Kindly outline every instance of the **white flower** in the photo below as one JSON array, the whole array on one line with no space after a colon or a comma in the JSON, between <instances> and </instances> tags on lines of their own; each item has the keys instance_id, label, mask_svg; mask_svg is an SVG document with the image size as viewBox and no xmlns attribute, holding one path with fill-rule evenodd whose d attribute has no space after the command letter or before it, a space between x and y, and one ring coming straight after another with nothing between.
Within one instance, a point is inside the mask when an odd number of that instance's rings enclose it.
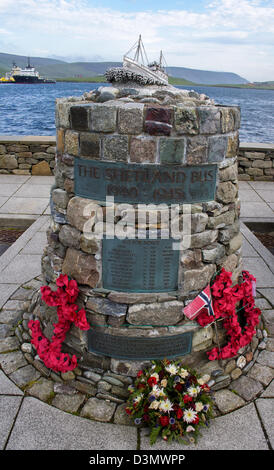
<instances>
[{"instance_id":1,"label":"white flower","mask_svg":"<svg viewBox=\"0 0 274 470\"><path fill-rule=\"evenodd\" d=\"M200 392L200 388L199 386L195 387L192 386L188 388L187 391L188 395L193 396L191 397L196 397Z\"/></svg>"},{"instance_id":2,"label":"white flower","mask_svg":"<svg viewBox=\"0 0 274 470\"><path fill-rule=\"evenodd\" d=\"M183 420L188 423L194 422L197 417L197 412L191 409L187 409L186 411L185 409L183 416Z\"/></svg>"},{"instance_id":3,"label":"white flower","mask_svg":"<svg viewBox=\"0 0 274 470\"><path fill-rule=\"evenodd\" d=\"M195 405L195 410L198 412L202 411L204 407L203 403L201 402L197 402Z\"/></svg>"},{"instance_id":4,"label":"white flower","mask_svg":"<svg viewBox=\"0 0 274 470\"><path fill-rule=\"evenodd\" d=\"M181 368L179 372L179 375L183 378L187 377L189 375L188 371L182 368Z\"/></svg>"},{"instance_id":5,"label":"white flower","mask_svg":"<svg viewBox=\"0 0 274 470\"><path fill-rule=\"evenodd\" d=\"M173 410L173 404L169 401L171 400L167 399L163 401L160 404L159 409L165 412L169 412Z\"/></svg>"},{"instance_id":6,"label":"white flower","mask_svg":"<svg viewBox=\"0 0 274 470\"><path fill-rule=\"evenodd\" d=\"M150 394L150 395L154 395L155 397L159 397L160 395L160 393L162 389L161 389L156 385L155 384L152 388L152 390Z\"/></svg>"},{"instance_id":7,"label":"white flower","mask_svg":"<svg viewBox=\"0 0 274 470\"><path fill-rule=\"evenodd\" d=\"M189 425L188 427L187 425L186 432L190 432L195 431L195 428L193 426Z\"/></svg>"},{"instance_id":8,"label":"white flower","mask_svg":"<svg viewBox=\"0 0 274 470\"><path fill-rule=\"evenodd\" d=\"M178 371L178 368L173 364L171 364L165 367L166 371L170 373L170 375L176 375Z\"/></svg>"},{"instance_id":9,"label":"white flower","mask_svg":"<svg viewBox=\"0 0 274 470\"><path fill-rule=\"evenodd\" d=\"M145 395L141 394L140 395L134 398L133 401L135 403L139 403L143 397Z\"/></svg>"},{"instance_id":10,"label":"white flower","mask_svg":"<svg viewBox=\"0 0 274 470\"><path fill-rule=\"evenodd\" d=\"M154 410L158 409L158 408L160 404L160 402L156 400L155 400L150 404L149 408L152 409L156 409Z\"/></svg>"},{"instance_id":11,"label":"white flower","mask_svg":"<svg viewBox=\"0 0 274 470\"><path fill-rule=\"evenodd\" d=\"M164 379L161 381L161 386L164 387L166 387L168 382L166 381L168 380Z\"/></svg>"}]
</instances>

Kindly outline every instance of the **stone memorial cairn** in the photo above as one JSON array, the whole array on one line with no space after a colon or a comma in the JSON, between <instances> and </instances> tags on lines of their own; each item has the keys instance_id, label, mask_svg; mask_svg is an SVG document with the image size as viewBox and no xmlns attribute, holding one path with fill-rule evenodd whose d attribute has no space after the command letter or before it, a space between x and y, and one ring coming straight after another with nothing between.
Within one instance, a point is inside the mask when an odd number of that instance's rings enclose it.
<instances>
[{"instance_id":1,"label":"stone memorial cairn","mask_svg":"<svg viewBox=\"0 0 274 470\"><path fill-rule=\"evenodd\" d=\"M223 267L233 273L233 281L237 282L242 268L237 171L238 131L240 124L240 112L238 108L215 105L207 96L169 86L142 86L130 83L109 87L102 87L81 97L58 99L56 107L57 143L55 182L51 192L52 218L47 234L48 244L42 257L43 284L56 289L55 281L62 272L77 281L80 291L77 301L79 308L84 308L92 330L84 332L73 326L66 336L62 351L77 355L78 365L74 371L62 374L51 372L52 379L59 381L64 380L78 391L87 394L87 400L81 414L101 421L128 422L123 407L128 395L128 386L132 383L139 369L150 364L149 358L144 360L134 359L134 344L129 358L119 358L119 343L131 338L149 340L164 338L171 351L174 336L191 332L190 348L185 350L182 362L202 373L216 372L214 391L227 386L231 380L230 373L236 366L236 360L228 372L224 372L227 361L223 361L221 371L218 361L209 362L205 352L214 346L228 342L220 320L215 329L213 325L204 328L184 317L183 308L205 288L214 274ZM151 275L157 277L157 257L163 257L163 251L157 249L153 255L148 251L149 267L135 269L133 259L124 257L121 246L113 262L115 250L108 252L108 260L104 259L104 239L98 237L100 230L106 232L108 228L108 215L112 210L115 230L128 212L135 212L136 219L126 232L132 235L135 229L157 231L163 229L168 231L175 219L182 225L184 200L178 201L176 216L162 220L159 211L153 224L147 218L143 224L138 222L138 213L142 212L137 202L129 207L122 204L137 194L128 192L129 184L136 186L136 166L142 171L149 167L154 174L162 168L169 173L189 170L188 202L190 206L191 232L188 246L178 251L177 266L166 267L168 280L144 280L140 289L134 289L134 279ZM50 339L57 319L56 308L46 306L38 293L31 306L32 318L40 320L44 334ZM116 353L112 356L107 354L94 352L89 337L91 331L95 335L106 334L116 342ZM103 194L104 182L102 174L111 185L115 202L106 204ZM199 202L199 189L192 193L191 188L194 181L203 189L205 183L211 199L207 201L203 190ZM169 204L169 194L162 200L149 200L143 195L142 204ZM216 178L206 183L206 168L216 168ZM124 173L125 188L121 180L121 170L134 168L135 175ZM98 197L93 194L97 178L99 182ZM175 284L168 284L175 271L177 278ZM111 279L112 285L106 288L105 279ZM148 190L153 190L153 183L148 179ZM113 175L120 175L118 183ZM83 197L82 185L87 196ZM128 246L126 238L122 243ZM127 283L127 276L132 277Z\"/></svg>"}]
</instances>

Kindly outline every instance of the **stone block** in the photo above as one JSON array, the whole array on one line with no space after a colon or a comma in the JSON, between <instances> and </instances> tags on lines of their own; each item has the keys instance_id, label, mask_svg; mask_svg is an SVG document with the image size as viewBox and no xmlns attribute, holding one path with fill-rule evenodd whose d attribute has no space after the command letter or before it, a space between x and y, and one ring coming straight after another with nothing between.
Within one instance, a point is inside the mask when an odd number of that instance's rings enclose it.
<instances>
[{"instance_id":1,"label":"stone block","mask_svg":"<svg viewBox=\"0 0 274 470\"><path fill-rule=\"evenodd\" d=\"M189 107L176 107L174 115L174 123L176 132L180 135L185 134L191 135L198 134L199 130L198 116L195 108Z\"/></svg>"},{"instance_id":2,"label":"stone block","mask_svg":"<svg viewBox=\"0 0 274 470\"><path fill-rule=\"evenodd\" d=\"M202 258L204 262L209 263L215 263L219 264L222 259L224 258L225 254L225 247L219 243L215 243L215 244L209 246L203 249L202 250Z\"/></svg>"},{"instance_id":3,"label":"stone block","mask_svg":"<svg viewBox=\"0 0 274 470\"><path fill-rule=\"evenodd\" d=\"M208 219L207 228L213 229L222 228L228 225L232 225L234 223L235 217L235 212L236 211L232 210L223 213L215 217L209 217Z\"/></svg>"},{"instance_id":4,"label":"stone block","mask_svg":"<svg viewBox=\"0 0 274 470\"><path fill-rule=\"evenodd\" d=\"M269 385L269 384L272 380L274 376L274 373L273 368L267 367L269 366L264 366L260 364L254 364L250 371L248 373L248 377L250 377L260 382L265 386Z\"/></svg>"},{"instance_id":5,"label":"stone block","mask_svg":"<svg viewBox=\"0 0 274 470\"><path fill-rule=\"evenodd\" d=\"M195 291L202 290L208 284L216 270L216 265L212 264L209 264L199 269L195 269L184 271L183 290L185 294L191 291Z\"/></svg>"},{"instance_id":6,"label":"stone block","mask_svg":"<svg viewBox=\"0 0 274 470\"><path fill-rule=\"evenodd\" d=\"M81 131L88 130L89 126L89 105L86 105L82 104L84 105L71 106L70 111L70 116L71 128L77 130Z\"/></svg>"},{"instance_id":7,"label":"stone block","mask_svg":"<svg viewBox=\"0 0 274 470\"><path fill-rule=\"evenodd\" d=\"M58 208L65 209L67 208L67 206L69 199L67 192L64 190L59 188L52 190L52 200L53 202Z\"/></svg>"},{"instance_id":8,"label":"stone block","mask_svg":"<svg viewBox=\"0 0 274 470\"><path fill-rule=\"evenodd\" d=\"M59 239L64 246L68 247L72 247L76 249L80 249L80 242L81 232L77 229L71 226L66 224L67 225L63 225L59 233Z\"/></svg>"},{"instance_id":9,"label":"stone block","mask_svg":"<svg viewBox=\"0 0 274 470\"><path fill-rule=\"evenodd\" d=\"M198 233L191 235L191 248L201 248L211 244L216 241L216 240L218 236L218 230L207 230L200 233Z\"/></svg>"},{"instance_id":10,"label":"stone block","mask_svg":"<svg viewBox=\"0 0 274 470\"><path fill-rule=\"evenodd\" d=\"M215 392L214 395L214 399L217 406L221 413L225 414L235 410L236 409L244 405L245 401L240 397L236 394L230 391L231 390L223 389L225 390L220 390Z\"/></svg>"},{"instance_id":11,"label":"stone block","mask_svg":"<svg viewBox=\"0 0 274 470\"><path fill-rule=\"evenodd\" d=\"M85 399L85 395L79 393L74 395L61 394L57 394L54 398L51 404L51 405L56 407L66 412L72 413L76 413L84 401Z\"/></svg>"},{"instance_id":12,"label":"stone block","mask_svg":"<svg viewBox=\"0 0 274 470\"><path fill-rule=\"evenodd\" d=\"M195 352L203 350L210 347L212 343L213 334L213 330L211 326L207 326L209 327L201 328L197 331L195 331L193 336L192 343L192 350Z\"/></svg>"},{"instance_id":13,"label":"stone block","mask_svg":"<svg viewBox=\"0 0 274 470\"><path fill-rule=\"evenodd\" d=\"M100 138L98 134L92 133L86 133L82 132L81 134L80 132L80 152L81 158L89 158L93 160L94 159L100 159Z\"/></svg>"},{"instance_id":14,"label":"stone block","mask_svg":"<svg viewBox=\"0 0 274 470\"><path fill-rule=\"evenodd\" d=\"M0 155L0 168L3 169L7 169L9 170L18 168L18 163L16 157L12 155L8 154L2 154L4 155Z\"/></svg>"},{"instance_id":15,"label":"stone block","mask_svg":"<svg viewBox=\"0 0 274 470\"><path fill-rule=\"evenodd\" d=\"M193 250L186 250L182 251L181 259L181 263L184 268L186 269L190 269L201 268L202 266L202 259L201 250L199 249L195 249Z\"/></svg>"},{"instance_id":16,"label":"stone block","mask_svg":"<svg viewBox=\"0 0 274 470\"><path fill-rule=\"evenodd\" d=\"M263 391L263 387L261 383L249 377L242 375L241 377L234 381L230 384L229 388L236 392L237 394L245 400L248 401L252 400L259 394Z\"/></svg>"},{"instance_id":17,"label":"stone block","mask_svg":"<svg viewBox=\"0 0 274 470\"><path fill-rule=\"evenodd\" d=\"M118 135L114 135L110 136L104 136L102 142L103 150L103 154L102 158L105 160L116 161L123 161L127 162L129 157L128 140L128 136Z\"/></svg>"},{"instance_id":18,"label":"stone block","mask_svg":"<svg viewBox=\"0 0 274 470\"><path fill-rule=\"evenodd\" d=\"M163 137L159 139L159 155L161 164L182 164L184 158L185 144L185 139L167 138Z\"/></svg>"},{"instance_id":19,"label":"stone block","mask_svg":"<svg viewBox=\"0 0 274 470\"><path fill-rule=\"evenodd\" d=\"M93 104L90 108L91 130L97 132L115 132L116 128L117 113L117 109L115 106L103 105Z\"/></svg>"},{"instance_id":20,"label":"stone block","mask_svg":"<svg viewBox=\"0 0 274 470\"><path fill-rule=\"evenodd\" d=\"M162 107L154 106L156 107L148 107L145 112L145 120L148 121L155 121L157 122L171 124L172 122L172 113L171 109Z\"/></svg>"},{"instance_id":21,"label":"stone block","mask_svg":"<svg viewBox=\"0 0 274 470\"><path fill-rule=\"evenodd\" d=\"M257 160L253 160L252 165L253 168L272 168L272 161L270 160L265 160L255 159Z\"/></svg>"},{"instance_id":22,"label":"stone block","mask_svg":"<svg viewBox=\"0 0 274 470\"><path fill-rule=\"evenodd\" d=\"M70 276L75 279L78 283L88 285L93 288L96 287L99 280L99 274L97 270L96 262L95 257L91 255L85 254L73 248L68 248L67 250L62 269L62 273Z\"/></svg>"},{"instance_id":23,"label":"stone block","mask_svg":"<svg viewBox=\"0 0 274 470\"><path fill-rule=\"evenodd\" d=\"M123 316L126 314L127 310L127 305L125 304L118 304L106 298L94 297L93 298L89 298L86 305L88 309L89 309L97 313L108 316L108 315L118 317Z\"/></svg>"},{"instance_id":24,"label":"stone block","mask_svg":"<svg viewBox=\"0 0 274 470\"><path fill-rule=\"evenodd\" d=\"M203 106L198 108L199 122L200 133L203 134L213 134L220 133L221 131L221 114L219 109L214 107L209 107Z\"/></svg>"},{"instance_id":25,"label":"stone block","mask_svg":"<svg viewBox=\"0 0 274 470\"><path fill-rule=\"evenodd\" d=\"M107 422L111 421L115 411L117 405L113 402L108 402L104 400L101 400L97 398L90 398L86 403L83 408L81 412L81 416L92 419L102 422Z\"/></svg>"},{"instance_id":26,"label":"stone block","mask_svg":"<svg viewBox=\"0 0 274 470\"><path fill-rule=\"evenodd\" d=\"M19 387L24 387L31 382L35 381L36 380L40 377L40 373L31 365L29 365L20 368L9 375L12 381L16 383Z\"/></svg>"},{"instance_id":27,"label":"stone block","mask_svg":"<svg viewBox=\"0 0 274 470\"><path fill-rule=\"evenodd\" d=\"M118 129L119 133L124 134L132 134L134 135L141 134L143 130L143 117L144 105L137 103L129 103L119 108L118 113Z\"/></svg>"},{"instance_id":28,"label":"stone block","mask_svg":"<svg viewBox=\"0 0 274 470\"><path fill-rule=\"evenodd\" d=\"M31 385L27 388L27 393L32 396L37 398L43 401L47 401L48 400L52 397L54 388L54 381L43 378L40 378L37 382Z\"/></svg>"},{"instance_id":29,"label":"stone block","mask_svg":"<svg viewBox=\"0 0 274 470\"><path fill-rule=\"evenodd\" d=\"M221 182L228 181L237 181L238 175L238 167L237 163L234 163L233 165L226 167L228 168L220 169L219 172L219 178Z\"/></svg>"},{"instance_id":30,"label":"stone block","mask_svg":"<svg viewBox=\"0 0 274 470\"><path fill-rule=\"evenodd\" d=\"M63 102L64 99L61 98L56 100L56 115L55 113L56 119L56 127L69 128L70 128L70 115L69 111L71 104L72 103Z\"/></svg>"},{"instance_id":31,"label":"stone block","mask_svg":"<svg viewBox=\"0 0 274 470\"><path fill-rule=\"evenodd\" d=\"M186 161L189 165L202 163L206 163L208 160L208 142L206 137L204 136L194 136L192 137L187 139L186 157Z\"/></svg>"},{"instance_id":32,"label":"stone block","mask_svg":"<svg viewBox=\"0 0 274 470\"><path fill-rule=\"evenodd\" d=\"M227 137L225 136L219 135L221 136L210 136L208 139L208 161L211 162L222 162L224 159L226 154L227 148Z\"/></svg>"},{"instance_id":33,"label":"stone block","mask_svg":"<svg viewBox=\"0 0 274 470\"><path fill-rule=\"evenodd\" d=\"M133 137L130 141L130 161L137 163L154 163L156 159L156 142L153 138L143 137Z\"/></svg>"},{"instance_id":34,"label":"stone block","mask_svg":"<svg viewBox=\"0 0 274 470\"><path fill-rule=\"evenodd\" d=\"M110 367L111 371L117 374L132 377L136 377L137 374L139 370L144 369L150 366L152 362L148 361L125 361L117 359L112 358L111 360Z\"/></svg>"},{"instance_id":35,"label":"stone block","mask_svg":"<svg viewBox=\"0 0 274 470\"><path fill-rule=\"evenodd\" d=\"M235 130L239 127L239 124L238 113L234 112L236 111L230 107L220 107L221 115L221 129L222 133L226 133L231 132Z\"/></svg>"},{"instance_id":36,"label":"stone block","mask_svg":"<svg viewBox=\"0 0 274 470\"><path fill-rule=\"evenodd\" d=\"M184 305L183 302L177 301L171 301L169 302L156 303L148 304L140 304L129 306L127 317L127 321L131 324L140 325L174 325L180 321L183 317L183 313L182 310Z\"/></svg>"},{"instance_id":37,"label":"stone block","mask_svg":"<svg viewBox=\"0 0 274 470\"><path fill-rule=\"evenodd\" d=\"M243 234L239 233L237 235L230 240L228 248L228 255L230 255L240 249L242 245L242 235Z\"/></svg>"},{"instance_id":38,"label":"stone block","mask_svg":"<svg viewBox=\"0 0 274 470\"><path fill-rule=\"evenodd\" d=\"M88 199L82 198L76 196L70 199L67 208L67 221L73 226L79 230L83 232L85 227L88 234L92 227L95 222L97 214L97 210L100 211L100 209L96 202Z\"/></svg>"},{"instance_id":39,"label":"stone block","mask_svg":"<svg viewBox=\"0 0 274 470\"><path fill-rule=\"evenodd\" d=\"M246 171L249 175L254 176L263 176L264 172L263 173L263 169L257 168L247 168Z\"/></svg>"},{"instance_id":40,"label":"stone block","mask_svg":"<svg viewBox=\"0 0 274 470\"><path fill-rule=\"evenodd\" d=\"M172 126L169 124L162 122L150 121L146 120L145 123L144 128L145 132L149 134L149 135L158 136L165 135L163 136L168 136L171 134Z\"/></svg>"},{"instance_id":41,"label":"stone block","mask_svg":"<svg viewBox=\"0 0 274 470\"><path fill-rule=\"evenodd\" d=\"M57 154L63 154L64 150L64 143L65 133L64 129L60 128L59 127L56 131L56 140L57 138L56 144L56 148Z\"/></svg>"},{"instance_id":42,"label":"stone block","mask_svg":"<svg viewBox=\"0 0 274 470\"><path fill-rule=\"evenodd\" d=\"M74 131L67 130L65 134L65 151L70 154L76 156L78 156L79 152L79 134L76 132L72 132Z\"/></svg>"},{"instance_id":43,"label":"stone block","mask_svg":"<svg viewBox=\"0 0 274 470\"><path fill-rule=\"evenodd\" d=\"M228 182L222 182L218 184L216 195L217 200L218 200L226 204L228 204L235 201L238 192L237 188L238 187L231 182L231 181L226 181Z\"/></svg>"}]
</instances>

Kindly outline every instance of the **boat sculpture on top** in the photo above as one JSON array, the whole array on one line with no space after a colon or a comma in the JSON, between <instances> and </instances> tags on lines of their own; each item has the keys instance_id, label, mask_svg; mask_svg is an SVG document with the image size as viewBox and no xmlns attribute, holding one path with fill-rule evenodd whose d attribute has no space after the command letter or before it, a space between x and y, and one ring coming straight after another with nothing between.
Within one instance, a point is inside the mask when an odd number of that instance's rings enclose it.
<instances>
[{"instance_id":1,"label":"boat sculpture on top","mask_svg":"<svg viewBox=\"0 0 274 470\"><path fill-rule=\"evenodd\" d=\"M124 82L133 81L138 83L141 85L168 85L168 76L164 67L164 58L161 50L160 54L160 58L159 62L148 63L146 52L140 34L139 39L127 53L123 56L123 67L114 67L107 70L105 74L106 77L109 82ZM134 58L130 57L131 52L135 50ZM145 60L148 65L144 65Z\"/></svg>"}]
</instances>

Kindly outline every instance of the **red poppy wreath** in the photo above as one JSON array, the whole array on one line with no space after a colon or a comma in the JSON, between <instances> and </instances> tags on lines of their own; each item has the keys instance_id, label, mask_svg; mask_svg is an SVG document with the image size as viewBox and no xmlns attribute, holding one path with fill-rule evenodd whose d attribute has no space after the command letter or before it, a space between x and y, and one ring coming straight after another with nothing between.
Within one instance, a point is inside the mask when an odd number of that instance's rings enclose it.
<instances>
[{"instance_id":1,"label":"red poppy wreath","mask_svg":"<svg viewBox=\"0 0 274 470\"><path fill-rule=\"evenodd\" d=\"M71 357L66 353L61 352L62 344L68 331L73 323L82 330L88 330L90 327L86 319L86 313L84 309L78 310L78 306L75 303L79 293L79 289L76 280L69 280L68 276L61 274L56 281L57 289L55 292L48 286L41 287L42 299L47 305L57 307L58 323L54 324L54 330L51 342L42 333L39 320L33 321L29 321L28 326L32 333L32 338L31 342L35 347L39 356L47 367L55 371L66 372L74 369L77 365L77 359L75 355Z\"/></svg>"},{"instance_id":2,"label":"red poppy wreath","mask_svg":"<svg viewBox=\"0 0 274 470\"><path fill-rule=\"evenodd\" d=\"M256 332L255 328L259 321L259 317L261 313L260 309L255 307L255 302L253 294L253 284L257 280L247 271L242 271L243 282L232 287L232 273L222 270L215 278L211 286L212 301L215 318L224 318L223 325L230 339L227 345L219 350L216 346L207 353L210 360L231 358L237 354L239 349L249 344ZM212 322L212 317L208 316L208 311L205 307L196 319L201 326L205 326ZM239 314L241 311L241 320L239 320Z\"/></svg>"}]
</instances>

